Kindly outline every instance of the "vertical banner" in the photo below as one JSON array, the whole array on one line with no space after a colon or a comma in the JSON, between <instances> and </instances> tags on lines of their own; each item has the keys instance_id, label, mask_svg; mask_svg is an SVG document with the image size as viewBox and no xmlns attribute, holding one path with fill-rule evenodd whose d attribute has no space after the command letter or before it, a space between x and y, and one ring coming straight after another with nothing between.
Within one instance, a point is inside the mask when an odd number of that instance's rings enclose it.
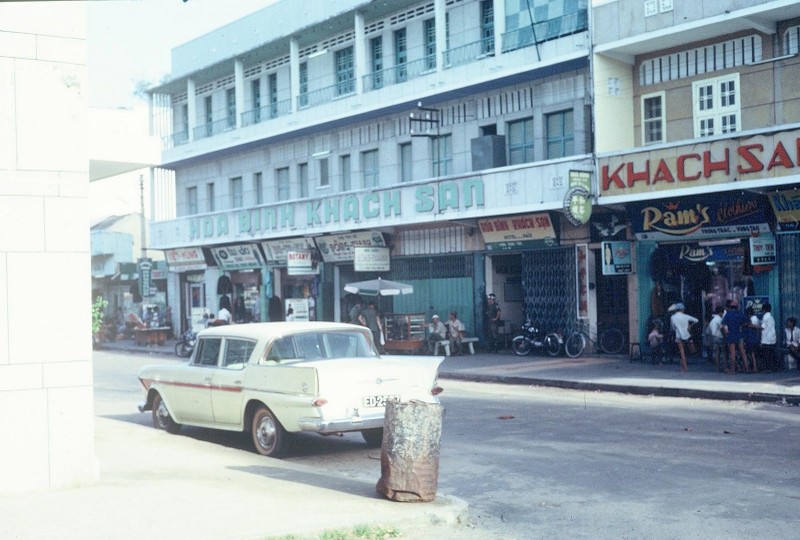
<instances>
[{"instance_id":1,"label":"vertical banner","mask_svg":"<svg viewBox=\"0 0 800 540\"><path fill-rule=\"evenodd\" d=\"M150 297L154 295L151 293L152 275L153 264L151 258L140 258L138 264L139 285L141 297Z\"/></svg>"},{"instance_id":2,"label":"vertical banner","mask_svg":"<svg viewBox=\"0 0 800 540\"><path fill-rule=\"evenodd\" d=\"M575 247L576 259L577 281L577 314L578 318L584 319L589 317L588 299L589 283L588 260L588 244L577 244Z\"/></svg>"}]
</instances>

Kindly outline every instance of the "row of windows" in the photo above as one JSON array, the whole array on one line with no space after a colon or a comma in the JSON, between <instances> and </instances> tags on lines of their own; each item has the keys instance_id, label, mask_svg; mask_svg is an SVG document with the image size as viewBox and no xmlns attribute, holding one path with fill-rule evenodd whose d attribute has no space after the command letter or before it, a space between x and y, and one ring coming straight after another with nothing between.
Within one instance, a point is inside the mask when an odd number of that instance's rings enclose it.
<instances>
[{"instance_id":1,"label":"row of windows","mask_svg":"<svg viewBox=\"0 0 800 540\"><path fill-rule=\"evenodd\" d=\"M545 159L554 159L574 154L574 115L572 109L545 115L546 148ZM534 152L533 118L525 118L507 123L507 139L508 163L511 165L534 162ZM252 177L252 190L254 194L254 204L291 199L290 167L282 167L274 170L274 199L266 200L264 196L265 190L263 172L254 173ZM445 134L431 138L431 176L436 177L454 174L452 134ZM380 157L377 148L360 152L361 188L380 187ZM414 180L412 143L405 142L398 145L398 177L402 183ZM338 156L340 188L343 192L353 190L351 154ZM298 187L297 196L304 199L311 195L309 162L296 164L296 176ZM330 164L328 156L314 160L317 189L330 187ZM229 179L230 208L239 208L245 205L243 180L240 176ZM198 186L187 187L187 213L191 215L200 213ZM212 212L224 209L216 207L217 201L214 182L206 183L206 212ZM489 126L494 129L484 128L484 132L496 132L496 126Z\"/></svg>"},{"instance_id":2,"label":"row of windows","mask_svg":"<svg viewBox=\"0 0 800 540\"><path fill-rule=\"evenodd\" d=\"M697 81L692 84L693 125L695 138L705 137L739 131L741 114L739 74L735 73L727 76ZM654 144L666 142L666 95L664 91L641 96L642 138L644 144Z\"/></svg>"}]
</instances>

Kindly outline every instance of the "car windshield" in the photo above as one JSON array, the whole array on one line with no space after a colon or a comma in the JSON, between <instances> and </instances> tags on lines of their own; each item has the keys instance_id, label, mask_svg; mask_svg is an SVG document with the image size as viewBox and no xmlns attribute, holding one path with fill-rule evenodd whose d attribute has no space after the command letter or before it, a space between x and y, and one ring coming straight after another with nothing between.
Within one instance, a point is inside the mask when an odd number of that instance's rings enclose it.
<instances>
[{"instance_id":1,"label":"car windshield","mask_svg":"<svg viewBox=\"0 0 800 540\"><path fill-rule=\"evenodd\" d=\"M295 361L310 361L314 360L357 357L361 358L372 357L378 357L365 333L356 331L329 331L327 332L310 332L294 334L275 339L270 345L266 359L280 362Z\"/></svg>"}]
</instances>

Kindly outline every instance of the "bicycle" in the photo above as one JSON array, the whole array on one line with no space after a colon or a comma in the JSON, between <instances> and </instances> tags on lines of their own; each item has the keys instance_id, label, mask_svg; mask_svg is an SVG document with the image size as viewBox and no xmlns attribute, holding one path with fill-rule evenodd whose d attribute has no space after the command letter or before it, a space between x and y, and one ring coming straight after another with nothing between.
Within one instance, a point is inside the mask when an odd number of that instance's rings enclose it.
<instances>
[{"instance_id":1,"label":"bicycle","mask_svg":"<svg viewBox=\"0 0 800 540\"><path fill-rule=\"evenodd\" d=\"M564 350L566 355L571 358L575 358L582 355L590 341L594 346L595 352L599 352L607 354L619 354L624 349L626 342L625 336L618 328L612 327L605 328L592 338L588 324L583 320L579 320L576 326L568 335L564 341Z\"/></svg>"}]
</instances>

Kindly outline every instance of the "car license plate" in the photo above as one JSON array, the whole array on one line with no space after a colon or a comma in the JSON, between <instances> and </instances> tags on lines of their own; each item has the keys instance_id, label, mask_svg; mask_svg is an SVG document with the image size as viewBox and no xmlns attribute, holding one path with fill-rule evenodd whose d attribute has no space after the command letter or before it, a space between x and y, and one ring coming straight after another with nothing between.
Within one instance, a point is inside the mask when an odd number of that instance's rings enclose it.
<instances>
[{"instance_id":1,"label":"car license plate","mask_svg":"<svg viewBox=\"0 0 800 540\"><path fill-rule=\"evenodd\" d=\"M375 396L366 396L363 398L364 406L367 407L384 407L390 401L398 401L400 400L399 396L395 395L377 395Z\"/></svg>"}]
</instances>

